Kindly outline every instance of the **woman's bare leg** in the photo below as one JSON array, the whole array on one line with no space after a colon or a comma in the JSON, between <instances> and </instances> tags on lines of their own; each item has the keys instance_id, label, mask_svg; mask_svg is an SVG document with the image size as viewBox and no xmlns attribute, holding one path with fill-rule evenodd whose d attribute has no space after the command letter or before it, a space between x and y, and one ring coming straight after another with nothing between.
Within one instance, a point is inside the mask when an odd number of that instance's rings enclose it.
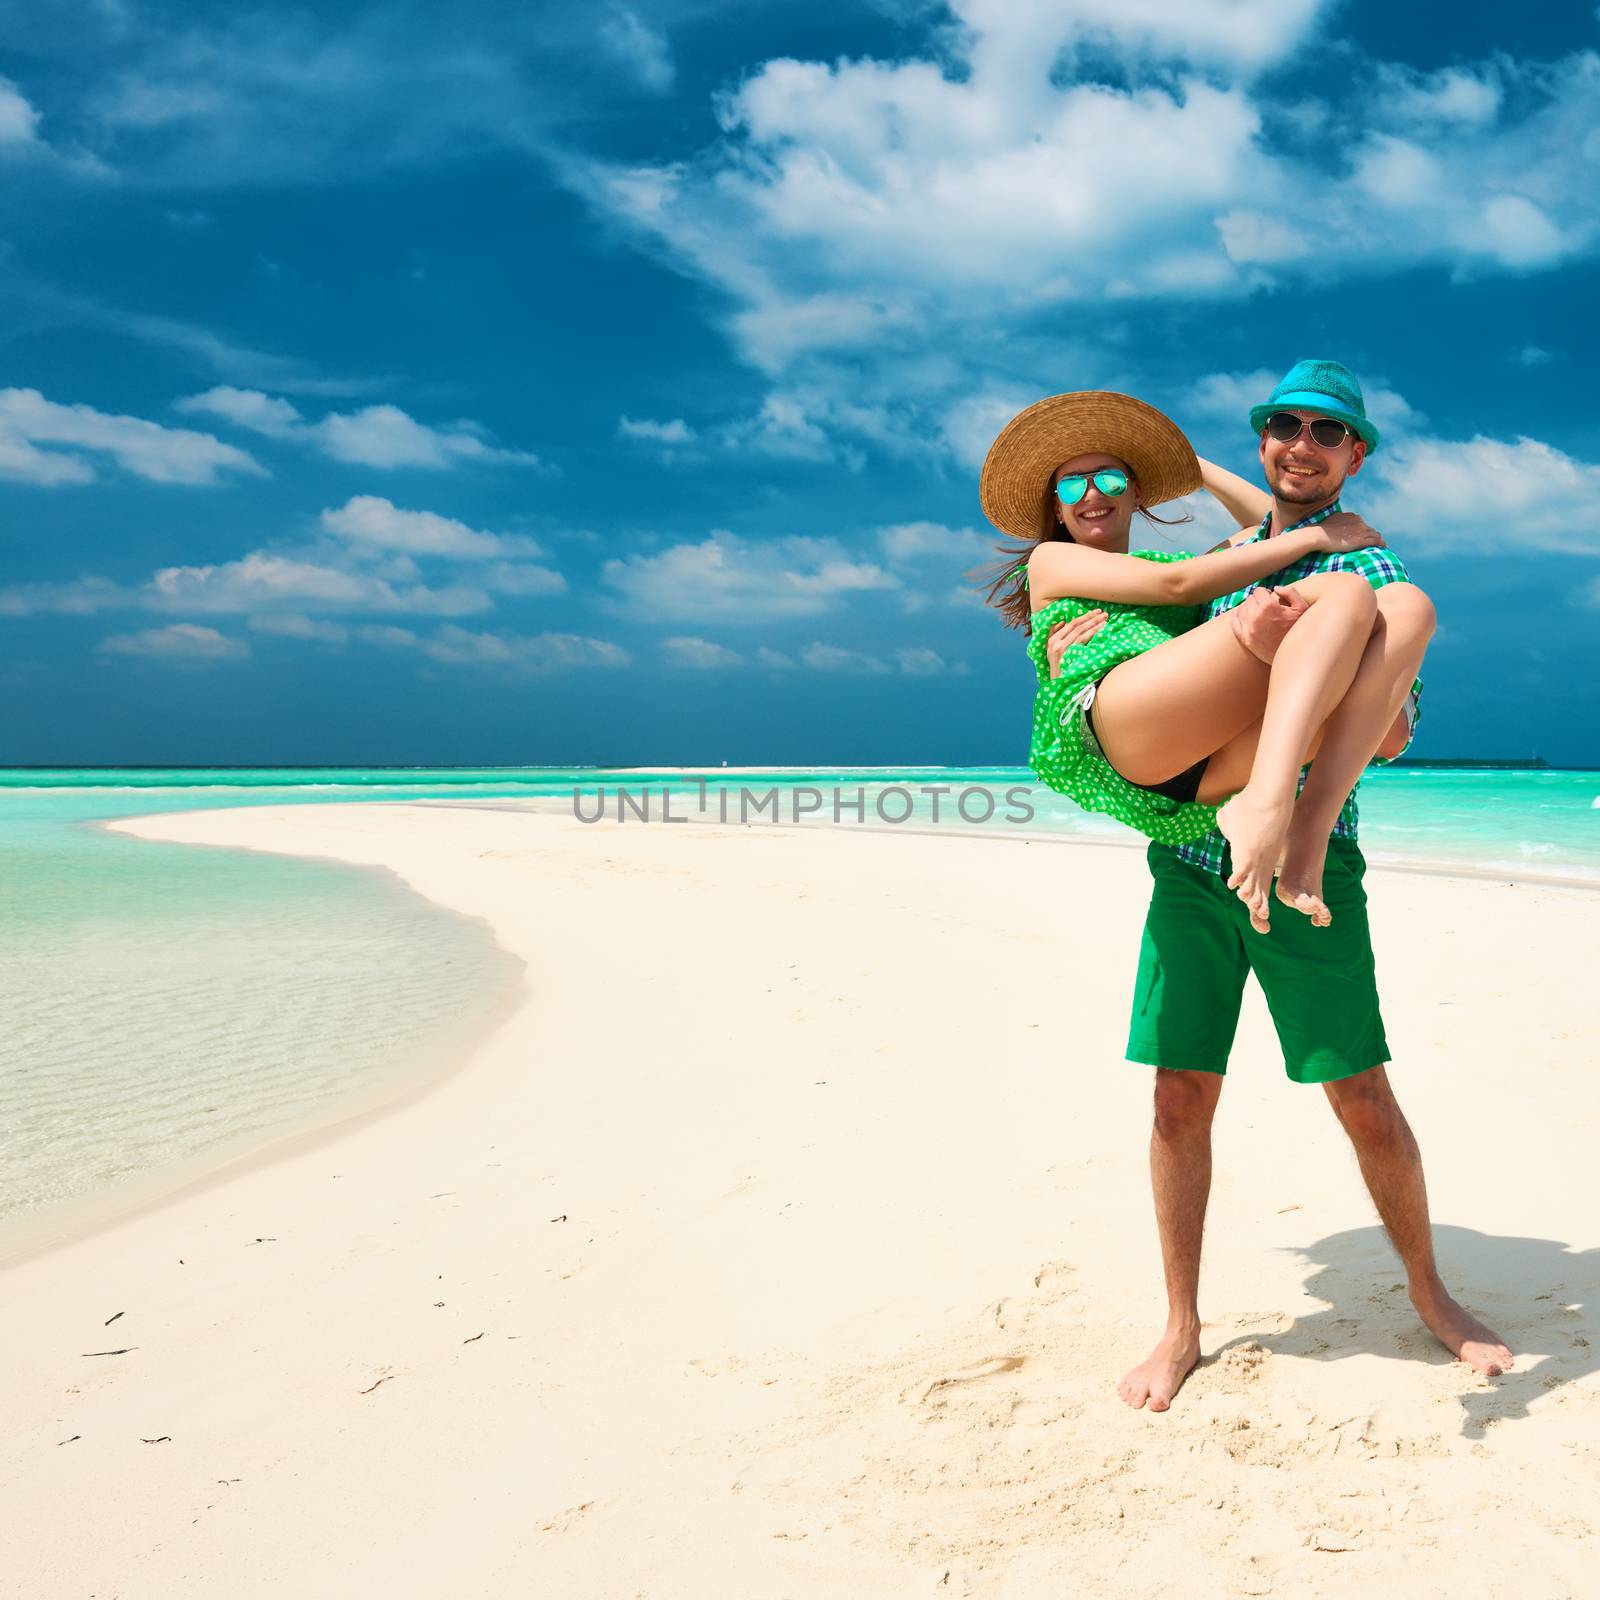
<instances>
[{"instance_id":1,"label":"woman's bare leg","mask_svg":"<svg viewBox=\"0 0 1600 1600\"><path fill-rule=\"evenodd\" d=\"M1425 592L1408 582L1386 585L1376 593L1377 618L1348 692L1327 720L1316 759L1294 809L1278 879L1277 898L1323 923L1330 920L1321 897L1321 882L1329 836L1343 804L1398 713L1415 678L1436 624L1435 608Z\"/></svg>"},{"instance_id":2,"label":"woman's bare leg","mask_svg":"<svg viewBox=\"0 0 1600 1600\"><path fill-rule=\"evenodd\" d=\"M1292 819L1299 777L1313 735L1343 698L1356 673L1376 616L1375 592L1359 575L1335 572L1316 575L1292 587L1312 604L1280 645L1273 663L1266 707L1248 784L1218 811L1217 826L1230 843L1234 868L1227 882L1249 909L1252 926L1259 932L1269 932L1268 905L1274 875Z\"/></svg>"},{"instance_id":3,"label":"woman's bare leg","mask_svg":"<svg viewBox=\"0 0 1600 1600\"><path fill-rule=\"evenodd\" d=\"M1262 720L1276 661L1269 667L1248 650L1238 635L1232 614L1224 614L1115 667L1101 684L1094 703L1093 721L1100 741L1114 769L1139 785L1161 783L1214 755ZM1324 596L1341 593L1356 609L1362 605L1350 574L1319 574L1293 587L1310 605L1278 649L1279 660L1288 641L1301 632ZM1310 737L1300 744L1293 771L1297 776ZM1366 602L1369 632L1372 605Z\"/></svg>"},{"instance_id":4,"label":"woman's bare leg","mask_svg":"<svg viewBox=\"0 0 1600 1600\"><path fill-rule=\"evenodd\" d=\"M1258 719L1265 708L1271 668L1246 649L1228 615L1214 619L1114 667L1099 686L1093 706L1094 729L1112 766L1130 781L1143 784L1162 783L1210 756Z\"/></svg>"}]
</instances>

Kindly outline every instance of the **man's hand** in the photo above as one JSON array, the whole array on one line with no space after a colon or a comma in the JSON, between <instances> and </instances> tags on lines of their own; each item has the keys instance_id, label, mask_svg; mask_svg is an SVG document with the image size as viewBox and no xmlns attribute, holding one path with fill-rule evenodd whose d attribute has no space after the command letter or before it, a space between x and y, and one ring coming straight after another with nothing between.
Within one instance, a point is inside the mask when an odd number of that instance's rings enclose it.
<instances>
[{"instance_id":1,"label":"man's hand","mask_svg":"<svg viewBox=\"0 0 1600 1600\"><path fill-rule=\"evenodd\" d=\"M1331 553L1346 553L1360 549L1386 546L1382 535L1372 528L1359 515L1339 511L1317 526L1321 548Z\"/></svg>"},{"instance_id":2,"label":"man's hand","mask_svg":"<svg viewBox=\"0 0 1600 1600\"><path fill-rule=\"evenodd\" d=\"M1107 622L1107 612L1094 610L1069 621L1056 624L1050 631L1047 643L1047 653L1051 678L1059 678L1062 659L1066 650L1091 638Z\"/></svg>"},{"instance_id":3,"label":"man's hand","mask_svg":"<svg viewBox=\"0 0 1600 1600\"><path fill-rule=\"evenodd\" d=\"M1261 587L1253 591L1247 599L1228 613L1237 636L1246 649L1269 666L1290 628L1308 608L1308 603L1291 589L1277 590Z\"/></svg>"}]
</instances>

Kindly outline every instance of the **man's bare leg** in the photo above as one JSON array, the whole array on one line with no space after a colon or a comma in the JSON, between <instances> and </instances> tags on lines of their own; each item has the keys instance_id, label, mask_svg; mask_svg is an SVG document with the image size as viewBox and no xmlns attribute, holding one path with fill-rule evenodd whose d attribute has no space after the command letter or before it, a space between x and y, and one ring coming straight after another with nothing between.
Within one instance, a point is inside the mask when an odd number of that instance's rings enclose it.
<instances>
[{"instance_id":1,"label":"man's bare leg","mask_svg":"<svg viewBox=\"0 0 1600 1600\"><path fill-rule=\"evenodd\" d=\"M1166 1328L1151 1355L1121 1378L1117 1391L1129 1406L1163 1412L1198 1360L1200 1328L1197 1298L1204 1220L1211 1180L1211 1123L1224 1081L1220 1074L1157 1068L1150 1166L1169 1308Z\"/></svg>"},{"instance_id":2,"label":"man's bare leg","mask_svg":"<svg viewBox=\"0 0 1600 1600\"><path fill-rule=\"evenodd\" d=\"M1395 1097L1382 1064L1356 1076L1323 1085L1329 1100L1353 1145L1364 1180L1407 1275L1411 1301L1422 1321L1451 1353L1483 1375L1496 1376L1510 1369L1514 1358L1502 1340L1448 1294L1435 1265L1423 1169L1417 1143Z\"/></svg>"}]
</instances>

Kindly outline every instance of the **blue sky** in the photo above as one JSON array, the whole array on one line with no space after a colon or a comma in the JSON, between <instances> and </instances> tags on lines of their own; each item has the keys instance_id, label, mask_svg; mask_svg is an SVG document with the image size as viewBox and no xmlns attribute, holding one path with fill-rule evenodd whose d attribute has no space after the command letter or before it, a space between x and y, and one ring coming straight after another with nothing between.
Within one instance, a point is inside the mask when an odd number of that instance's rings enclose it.
<instances>
[{"instance_id":1,"label":"blue sky","mask_svg":"<svg viewBox=\"0 0 1600 1600\"><path fill-rule=\"evenodd\" d=\"M1121 388L1168 409L1206 454L1249 475L1258 469L1244 413L1300 355L1340 358L1361 374L1385 443L1345 499L1382 529L1440 605L1420 753L1600 762L1600 415L1593 403L1600 245L1600 17L1588 4L1512 9L1303 0L963 0L957 4L635 4L226 8L60 0L0 10L0 663L7 763L1021 763L1032 690L1021 641L963 583L996 539L977 511L976 467L1004 418L1046 392ZM1203 504L1178 539L1196 548L1223 530Z\"/></svg>"}]
</instances>

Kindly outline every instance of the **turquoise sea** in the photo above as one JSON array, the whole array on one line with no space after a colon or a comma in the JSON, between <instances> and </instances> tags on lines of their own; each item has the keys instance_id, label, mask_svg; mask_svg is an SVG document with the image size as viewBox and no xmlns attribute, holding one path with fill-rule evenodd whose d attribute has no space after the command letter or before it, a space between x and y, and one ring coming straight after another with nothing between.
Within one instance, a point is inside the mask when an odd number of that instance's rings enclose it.
<instances>
[{"instance_id":1,"label":"turquoise sea","mask_svg":"<svg viewBox=\"0 0 1600 1600\"><path fill-rule=\"evenodd\" d=\"M281 1137L383 1102L429 1074L487 1025L520 983L520 970L482 925L427 904L388 875L326 863L135 841L95 826L114 817L245 805L369 801L506 806L600 818L594 826L662 825L664 803L673 819L777 825L907 828L1138 840L1117 825L1086 817L1017 768L833 769L0 769L0 1023L7 1044L0 1070L0 1255L44 1224L99 1201L160 1190L225 1165ZM1362 787L1362 838L1370 860L1600 887L1600 772L1406 767L1375 771Z\"/></svg>"}]
</instances>

